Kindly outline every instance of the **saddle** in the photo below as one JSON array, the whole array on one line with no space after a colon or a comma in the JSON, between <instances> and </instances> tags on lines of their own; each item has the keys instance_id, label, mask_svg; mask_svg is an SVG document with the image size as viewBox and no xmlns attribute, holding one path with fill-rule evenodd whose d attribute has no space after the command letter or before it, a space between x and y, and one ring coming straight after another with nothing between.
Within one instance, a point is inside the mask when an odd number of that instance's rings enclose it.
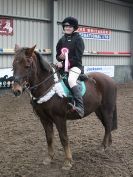
<instances>
[{"instance_id":1,"label":"saddle","mask_svg":"<svg viewBox=\"0 0 133 177\"><path fill-rule=\"evenodd\" d=\"M67 97L69 98L73 97L71 91L71 89L68 83L68 75L69 74L65 73L61 75L62 81L61 79L61 83L65 93L66 93ZM88 78L85 74L81 74L78 79L77 81L77 85L81 91L82 96L85 94L86 90L85 80L89 79Z\"/></svg>"},{"instance_id":2,"label":"saddle","mask_svg":"<svg viewBox=\"0 0 133 177\"><path fill-rule=\"evenodd\" d=\"M86 88L85 81L87 81L88 79L89 82L94 84L95 85L96 83L95 78L94 80L91 76L84 74L81 73L79 76L79 77L77 81L77 85L81 91L82 96L84 96L84 95L86 92ZM71 97L69 98L73 97L71 91L71 89L68 83L68 73L63 72L59 74L61 74L61 83L65 93L66 93L66 94L68 98Z\"/></svg>"}]
</instances>

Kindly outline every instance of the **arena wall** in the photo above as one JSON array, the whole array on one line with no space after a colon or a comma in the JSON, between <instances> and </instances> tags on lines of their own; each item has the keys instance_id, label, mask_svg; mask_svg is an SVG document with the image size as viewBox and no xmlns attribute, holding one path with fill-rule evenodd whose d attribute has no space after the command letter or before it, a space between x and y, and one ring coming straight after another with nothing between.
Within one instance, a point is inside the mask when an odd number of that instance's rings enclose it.
<instances>
[{"instance_id":1,"label":"arena wall","mask_svg":"<svg viewBox=\"0 0 133 177\"><path fill-rule=\"evenodd\" d=\"M107 66L114 69L110 73L114 72L113 77L117 82L127 82L132 80L133 70L133 58L132 54L133 48L133 3L127 3L126 1L108 0L38 0L26 0L22 1L18 0L0 0L0 13L1 29L3 24L8 20L12 23L12 34L9 34L9 29L5 30L4 27L0 34L0 70L7 69L11 68L14 55L14 47L16 43L22 46L32 46L35 44L37 45L36 50L39 50L49 62L57 62L55 57L56 53L56 45L58 40L63 34L61 23L63 19L67 16L72 16L76 17L79 21L79 31L84 41L85 45L85 49L83 59L83 65L87 67L92 70L100 66L100 68Z\"/></svg>"}]
</instances>

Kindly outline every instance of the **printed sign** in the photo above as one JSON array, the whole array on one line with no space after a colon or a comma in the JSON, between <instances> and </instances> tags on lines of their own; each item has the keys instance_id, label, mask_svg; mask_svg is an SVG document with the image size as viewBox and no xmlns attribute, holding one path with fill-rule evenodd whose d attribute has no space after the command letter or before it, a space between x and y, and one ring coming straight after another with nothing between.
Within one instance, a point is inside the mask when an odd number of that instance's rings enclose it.
<instances>
[{"instance_id":1,"label":"printed sign","mask_svg":"<svg viewBox=\"0 0 133 177\"><path fill-rule=\"evenodd\" d=\"M96 28L86 27L79 27L77 31L78 31L82 38L89 39L104 40L110 40L111 36L111 30L105 29Z\"/></svg>"},{"instance_id":2,"label":"printed sign","mask_svg":"<svg viewBox=\"0 0 133 177\"><path fill-rule=\"evenodd\" d=\"M13 35L13 19L4 18L0 18L0 35Z\"/></svg>"},{"instance_id":3,"label":"printed sign","mask_svg":"<svg viewBox=\"0 0 133 177\"><path fill-rule=\"evenodd\" d=\"M100 72L105 74L111 77L114 77L114 66L84 66L84 73L96 72Z\"/></svg>"}]
</instances>

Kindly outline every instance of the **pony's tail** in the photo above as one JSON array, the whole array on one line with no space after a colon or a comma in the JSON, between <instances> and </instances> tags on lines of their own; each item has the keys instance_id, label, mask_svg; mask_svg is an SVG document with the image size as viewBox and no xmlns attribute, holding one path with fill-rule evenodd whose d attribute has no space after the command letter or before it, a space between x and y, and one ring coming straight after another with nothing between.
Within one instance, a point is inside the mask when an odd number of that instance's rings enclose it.
<instances>
[{"instance_id":1,"label":"pony's tail","mask_svg":"<svg viewBox=\"0 0 133 177\"><path fill-rule=\"evenodd\" d=\"M131 76L133 80L133 63L131 66Z\"/></svg>"},{"instance_id":2,"label":"pony's tail","mask_svg":"<svg viewBox=\"0 0 133 177\"><path fill-rule=\"evenodd\" d=\"M113 113L112 126L112 130L113 130L117 129L117 106L115 104L115 108Z\"/></svg>"}]
</instances>

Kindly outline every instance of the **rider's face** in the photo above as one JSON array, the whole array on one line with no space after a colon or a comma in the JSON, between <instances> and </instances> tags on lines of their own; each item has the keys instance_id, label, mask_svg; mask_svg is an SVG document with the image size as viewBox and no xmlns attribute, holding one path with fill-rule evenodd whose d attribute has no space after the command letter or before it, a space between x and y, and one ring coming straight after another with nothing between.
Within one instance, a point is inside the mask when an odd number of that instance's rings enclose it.
<instances>
[{"instance_id":1,"label":"rider's face","mask_svg":"<svg viewBox=\"0 0 133 177\"><path fill-rule=\"evenodd\" d=\"M67 34L72 34L74 30L74 27L69 25L65 25L67 26L64 26L64 33Z\"/></svg>"}]
</instances>

